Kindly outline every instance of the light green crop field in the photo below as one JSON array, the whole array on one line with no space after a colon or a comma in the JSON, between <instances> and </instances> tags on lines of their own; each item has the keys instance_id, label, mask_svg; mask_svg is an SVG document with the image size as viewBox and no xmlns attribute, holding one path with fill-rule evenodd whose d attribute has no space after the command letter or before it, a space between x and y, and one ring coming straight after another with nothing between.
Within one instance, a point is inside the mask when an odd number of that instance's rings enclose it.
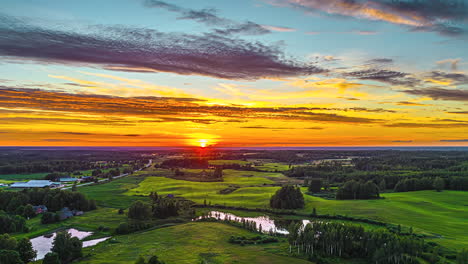
<instances>
[{"instance_id":1,"label":"light green crop field","mask_svg":"<svg viewBox=\"0 0 468 264\"><path fill-rule=\"evenodd\" d=\"M231 263L263 263L267 264L296 263L311 263L304 260L287 256L287 242L274 243L263 245L250 245L242 246L228 243L230 235L238 235L253 236L254 234L243 229L220 223L208 222L193 222L185 224L121 236L115 238L117 243L110 241L103 242L92 249L85 249L85 256L88 252L91 256L80 262L97 264L104 263L134 263L140 254L146 258L152 255L156 255L163 261L167 263L189 264L200 263L226 264Z\"/></svg>"},{"instance_id":2,"label":"light green crop field","mask_svg":"<svg viewBox=\"0 0 468 264\"><path fill-rule=\"evenodd\" d=\"M144 179L144 177L134 176L128 176L115 180L96 185L86 186L80 187L79 191L87 196L88 198L96 200L98 206L102 206L116 208L126 208L130 206L132 202L138 199L144 199L147 197L139 197L124 195L127 191L137 187L140 182Z\"/></svg>"}]
</instances>

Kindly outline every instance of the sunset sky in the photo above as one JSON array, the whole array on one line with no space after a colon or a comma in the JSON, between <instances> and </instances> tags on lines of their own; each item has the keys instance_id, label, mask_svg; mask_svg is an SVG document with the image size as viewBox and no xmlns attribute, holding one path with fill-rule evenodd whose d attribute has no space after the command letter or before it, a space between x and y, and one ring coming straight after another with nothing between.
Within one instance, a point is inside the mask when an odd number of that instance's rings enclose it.
<instances>
[{"instance_id":1,"label":"sunset sky","mask_svg":"<svg viewBox=\"0 0 468 264\"><path fill-rule=\"evenodd\" d=\"M468 1L312 0L164 0L86 0L74 1L52 0L1 0L0 8L0 146L203 146L235 147L250 146L468 146Z\"/></svg>"}]
</instances>

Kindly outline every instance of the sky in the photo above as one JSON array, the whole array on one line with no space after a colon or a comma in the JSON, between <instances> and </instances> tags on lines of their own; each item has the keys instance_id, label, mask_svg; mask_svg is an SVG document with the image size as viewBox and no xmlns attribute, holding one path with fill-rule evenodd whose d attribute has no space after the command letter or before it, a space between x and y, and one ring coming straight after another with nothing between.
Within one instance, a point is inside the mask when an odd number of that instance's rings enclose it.
<instances>
[{"instance_id":1,"label":"sky","mask_svg":"<svg viewBox=\"0 0 468 264\"><path fill-rule=\"evenodd\" d=\"M212 146L216 147L345 146L468 146L468 0L241 0L233 1L211 0L86 0L74 1L52 0L2 0L0 4L0 146Z\"/></svg>"}]
</instances>

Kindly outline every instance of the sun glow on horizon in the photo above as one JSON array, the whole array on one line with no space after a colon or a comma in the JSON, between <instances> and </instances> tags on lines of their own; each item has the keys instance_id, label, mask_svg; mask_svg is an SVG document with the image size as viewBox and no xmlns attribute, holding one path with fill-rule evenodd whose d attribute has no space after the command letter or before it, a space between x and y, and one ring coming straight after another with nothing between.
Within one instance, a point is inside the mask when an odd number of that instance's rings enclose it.
<instances>
[{"instance_id":1,"label":"sun glow on horizon","mask_svg":"<svg viewBox=\"0 0 468 264\"><path fill-rule=\"evenodd\" d=\"M199 139L198 142L200 146L200 147L205 148L207 146L208 140L204 139Z\"/></svg>"}]
</instances>

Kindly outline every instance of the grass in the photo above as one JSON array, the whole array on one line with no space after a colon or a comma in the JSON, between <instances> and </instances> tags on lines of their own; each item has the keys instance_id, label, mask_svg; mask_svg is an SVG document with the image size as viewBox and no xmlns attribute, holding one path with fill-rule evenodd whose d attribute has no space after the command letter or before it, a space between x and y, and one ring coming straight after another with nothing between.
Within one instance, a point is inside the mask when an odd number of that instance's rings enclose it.
<instances>
[{"instance_id":1,"label":"grass","mask_svg":"<svg viewBox=\"0 0 468 264\"><path fill-rule=\"evenodd\" d=\"M456 191L444 191L439 193L434 191L420 191L416 192L396 193L386 193L381 195L386 199L372 200L362 200L348 201L328 200L313 196L305 195L306 207L301 212L310 214L315 206L319 214L337 214L368 218L414 228L414 232L421 232L434 237L434 241L451 248L462 248L468 246L468 206L468 202L462 203L468 200L468 192ZM151 177L146 179L136 188L129 191L127 195L136 195L147 194L151 191L157 191L162 194L172 194L185 197L198 203L203 203L206 198L207 203L234 206L239 206L253 208L263 208L268 207L270 197L279 187L246 187L242 186L242 180L238 179L236 183L242 187L229 194L218 194L219 190L223 188L226 183L202 183L181 181L159 177ZM233 178L229 182L236 182Z\"/></svg>"},{"instance_id":2,"label":"grass","mask_svg":"<svg viewBox=\"0 0 468 264\"><path fill-rule=\"evenodd\" d=\"M17 181L34 180L42 180L48 173L31 173L27 174L10 174L0 175L0 180L1 182L5 181L5 183L9 183Z\"/></svg>"},{"instance_id":3,"label":"grass","mask_svg":"<svg viewBox=\"0 0 468 264\"><path fill-rule=\"evenodd\" d=\"M103 242L92 249L85 249L85 255L88 253L92 255L79 263L91 263L95 264L108 263L111 259L113 263L134 263L138 256L141 255L147 258L152 255L156 255L162 260L169 264L175 263L188 264L205 262L202 263L266 263L278 264L287 263L311 263L307 261L287 256L287 242L274 243L263 245L252 245L242 246L228 243L228 240L231 235L239 235L252 236L253 234L243 229L220 223L208 222L194 222L185 224L117 237L112 241Z\"/></svg>"},{"instance_id":4,"label":"grass","mask_svg":"<svg viewBox=\"0 0 468 264\"><path fill-rule=\"evenodd\" d=\"M367 218L395 224L400 224L406 228L413 227L414 231L432 236L432 240L450 248L457 249L468 247L468 192L458 191L445 191L441 192L429 191L420 191L416 192L394 193L385 193L381 195L386 199L370 200L351 200L345 201L329 200L305 194L306 208L299 212L310 214L315 206L319 214L336 214ZM97 200L99 205L117 208L127 208L135 199L142 199L152 191L156 191L160 194L171 194L184 197L201 204L206 199L206 203L253 208L268 208L270 198L279 187L271 186L275 182L288 179L279 173L274 173L228 170L225 170L225 182L196 182L151 176L145 177L131 176L100 185L80 188L80 190L93 199ZM240 187L229 194L219 194L219 191L225 189L230 186ZM158 175L161 171L154 171L153 175ZM304 187L303 192L307 192Z\"/></svg>"},{"instance_id":5,"label":"grass","mask_svg":"<svg viewBox=\"0 0 468 264\"><path fill-rule=\"evenodd\" d=\"M132 202L138 199L146 199L142 197L134 197L123 194L132 188L136 188L140 182L144 180L144 177L134 176L128 176L115 180L96 185L86 186L80 187L79 191L87 196L88 198L96 200L97 204L100 206L115 208L126 208L130 206Z\"/></svg>"},{"instance_id":6,"label":"grass","mask_svg":"<svg viewBox=\"0 0 468 264\"><path fill-rule=\"evenodd\" d=\"M362 217L403 225L407 227L413 227L415 232L420 232L437 237L432 240L448 247L458 249L468 247L468 192L458 191L445 191L441 192L431 191L418 191L416 192L392 193L381 194L386 199L372 200L340 201L334 200L327 200L311 196L306 196L306 207L305 212L311 212L312 208L316 207L319 214L338 214Z\"/></svg>"}]
</instances>

